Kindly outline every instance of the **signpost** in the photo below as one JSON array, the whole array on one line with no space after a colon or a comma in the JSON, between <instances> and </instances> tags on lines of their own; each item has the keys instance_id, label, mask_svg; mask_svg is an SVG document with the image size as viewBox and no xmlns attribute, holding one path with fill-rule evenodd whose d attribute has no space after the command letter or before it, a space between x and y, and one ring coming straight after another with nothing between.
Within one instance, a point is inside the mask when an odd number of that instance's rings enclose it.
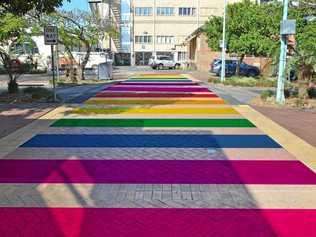
<instances>
[{"instance_id":1,"label":"signpost","mask_svg":"<svg viewBox=\"0 0 316 237\"><path fill-rule=\"evenodd\" d=\"M53 84L54 102L56 102L56 88L55 75L55 71L54 52L54 45L58 45L58 28L55 26L46 26L44 29L44 37L45 45L51 45L51 59L53 78ZM59 63L58 61L57 63Z\"/></svg>"},{"instance_id":2,"label":"signpost","mask_svg":"<svg viewBox=\"0 0 316 237\"><path fill-rule=\"evenodd\" d=\"M282 104L284 104L285 101L284 88L286 73L285 74L286 67L287 45L287 36L295 34L296 30L296 24L295 20L288 20L288 0L283 0L283 16L280 29L281 41L280 53L279 62L279 67L278 80L276 98L277 103Z\"/></svg>"}]
</instances>

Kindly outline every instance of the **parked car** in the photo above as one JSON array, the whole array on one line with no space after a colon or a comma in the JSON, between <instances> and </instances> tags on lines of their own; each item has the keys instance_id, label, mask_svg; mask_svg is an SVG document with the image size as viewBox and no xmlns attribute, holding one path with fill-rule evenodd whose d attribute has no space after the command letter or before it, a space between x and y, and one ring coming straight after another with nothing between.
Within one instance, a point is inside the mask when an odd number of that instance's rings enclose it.
<instances>
[{"instance_id":1,"label":"parked car","mask_svg":"<svg viewBox=\"0 0 316 237\"><path fill-rule=\"evenodd\" d=\"M180 63L174 61L172 57L166 56L159 56L155 58L150 58L149 63L150 66L154 69L156 69L161 70L166 68L169 69L175 69L180 67Z\"/></svg>"},{"instance_id":2,"label":"parked car","mask_svg":"<svg viewBox=\"0 0 316 237\"><path fill-rule=\"evenodd\" d=\"M240 66L239 75L241 75L255 77L260 75L260 70L258 67L244 63L241 63ZM226 75L229 76L235 75L237 70L238 60L226 60L225 63L225 67ZM213 63L212 61L210 72L213 73L215 73L218 77L221 73L221 67L222 63L221 59L214 59Z\"/></svg>"}]
</instances>

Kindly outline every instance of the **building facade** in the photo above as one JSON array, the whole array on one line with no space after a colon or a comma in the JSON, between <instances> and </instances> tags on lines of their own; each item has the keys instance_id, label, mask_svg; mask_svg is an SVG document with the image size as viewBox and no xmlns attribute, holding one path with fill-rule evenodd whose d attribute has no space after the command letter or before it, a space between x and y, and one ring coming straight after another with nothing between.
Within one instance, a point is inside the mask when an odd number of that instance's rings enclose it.
<instances>
[{"instance_id":1,"label":"building facade","mask_svg":"<svg viewBox=\"0 0 316 237\"><path fill-rule=\"evenodd\" d=\"M120 18L119 30L120 32L119 47L117 47L117 54L121 59L130 57L130 64L143 65L147 64L151 56L168 55L173 56L175 61L182 62L186 61L188 54L187 47L183 44L188 36L206 22L210 16L221 16L223 13L224 0L130 0L106 0L110 3L110 8L116 7L119 11ZM236 2L239 0L228 0L229 3ZM116 15L114 11L112 16Z\"/></svg>"}]
</instances>

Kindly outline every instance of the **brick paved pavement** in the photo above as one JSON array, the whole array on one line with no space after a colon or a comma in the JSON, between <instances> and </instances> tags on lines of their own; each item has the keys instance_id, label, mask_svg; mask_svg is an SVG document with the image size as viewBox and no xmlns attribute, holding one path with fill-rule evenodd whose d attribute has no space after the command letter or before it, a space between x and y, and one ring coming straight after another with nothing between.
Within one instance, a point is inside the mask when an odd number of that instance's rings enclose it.
<instances>
[{"instance_id":1,"label":"brick paved pavement","mask_svg":"<svg viewBox=\"0 0 316 237\"><path fill-rule=\"evenodd\" d=\"M0 160L0 236L10 237L21 236L59 236L92 237L107 236L120 237L133 236L137 237L158 236L202 237L211 236L316 236L316 196L315 173L280 146L265 139L253 146L254 135L261 136L266 134L249 122L228 124L227 117L238 121L244 117L211 92L192 92L198 88L204 89L184 75L138 75L98 94L82 105L74 105L74 110L68 109L57 123L49 122L34 130L36 136L27 141L30 135L9 139L21 146ZM124 136L132 138L143 136L144 141L139 140L135 147L123 146L117 142L101 140ZM169 147L148 146L151 139L159 134L162 139L173 134L178 143L170 142ZM235 141L235 147L224 147L222 143L214 138L228 135L238 136L240 141ZM65 140L61 143L59 138L68 135L75 136L94 135L96 148L88 136L81 140ZM202 136L206 141L207 147L191 147L194 142ZM200 126L196 125L202 118L218 120ZM167 125L171 122L159 121L167 118L179 120L179 125ZM158 118L154 123L142 120L146 118ZM49 137L57 140L46 140L48 135L59 135ZM189 92L174 91L175 87ZM48 147L49 144L58 144L58 147ZM132 118L138 118L136 125ZM216 103L206 103L215 99ZM159 143L167 144L165 139ZM122 88L125 92L116 92ZM139 144L148 144L144 148Z\"/></svg>"}]
</instances>

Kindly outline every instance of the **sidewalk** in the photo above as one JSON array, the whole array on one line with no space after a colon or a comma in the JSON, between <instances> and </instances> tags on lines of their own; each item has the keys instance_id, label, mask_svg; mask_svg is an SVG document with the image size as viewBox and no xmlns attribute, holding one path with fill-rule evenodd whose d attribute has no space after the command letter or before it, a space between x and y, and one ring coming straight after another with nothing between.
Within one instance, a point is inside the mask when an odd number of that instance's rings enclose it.
<instances>
[{"instance_id":1,"label":"sidewalk","mask_svg":"<svg viewBox=\"0 0 316 237\"><path fill-rule=\"evenodd\" d=\"M6 104L0 103L0 139L6 136L31 123L35 120L57 107L53 104L43 104L45 103L37 104Z\"/></svg>"}]
</instances>

